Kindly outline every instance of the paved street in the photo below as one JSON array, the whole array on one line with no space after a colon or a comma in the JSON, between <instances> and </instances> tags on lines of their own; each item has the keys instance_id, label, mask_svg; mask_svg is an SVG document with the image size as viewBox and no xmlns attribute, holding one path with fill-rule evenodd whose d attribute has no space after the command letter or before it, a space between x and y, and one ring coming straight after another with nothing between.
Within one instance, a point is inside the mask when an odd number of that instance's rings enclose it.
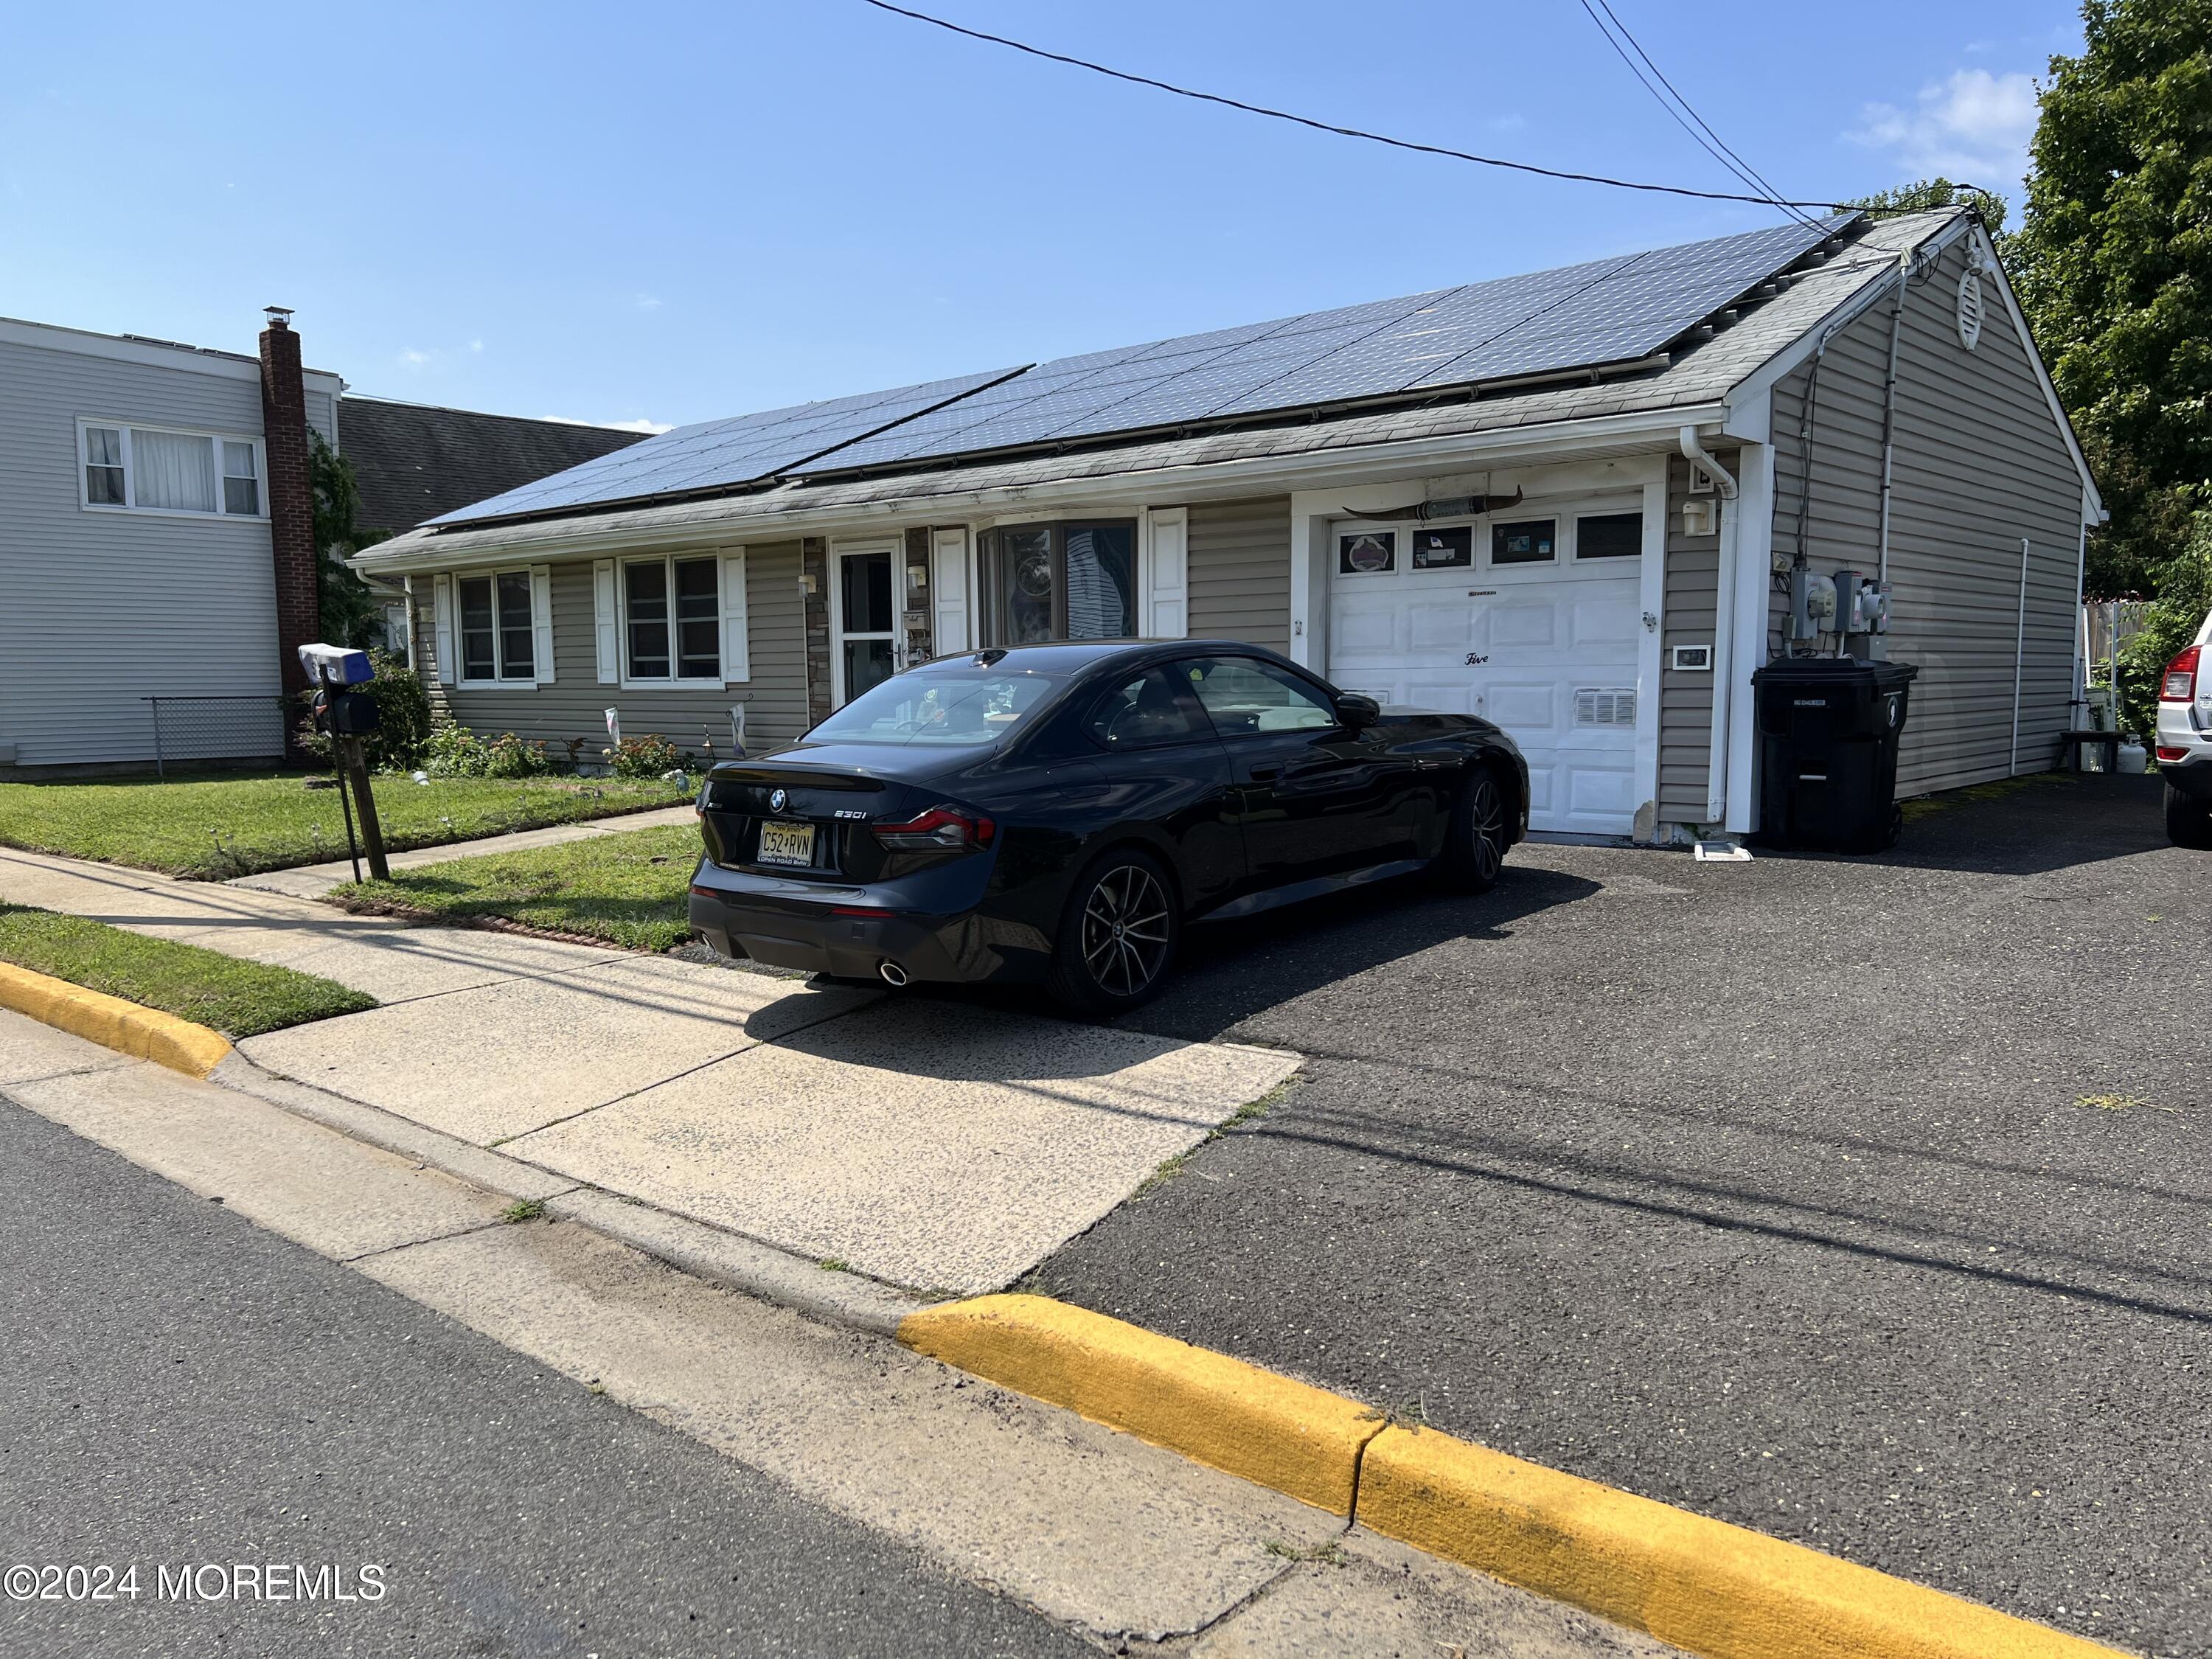
<instances>
[{"instance_id":1,"label":"paved street","mask_svg":"<svg viewBox=\"0 0 2212 1659\"><path fill-rule=\"evenodd\" d=\"M1180 1172L1048 1260L1037 1280L1087 1305L1398 1407L1510 1452L1810 1544L2039 1620L2161 1655L2212 1654L2212 1065L2172 1012L2212 1007L2212 866L2165 844L2150 779L2047 779L1918 817L1890 857L1698 865L1686 856L1549 845L1516 849L1499 888L1482 899L1437 899L1415 888L1281 915L1196 941L1183 981L1133 1024L1162 1034L1287 1043L1309 1056L1308 1079L1263 1120L1200 1148Z\"/></svg>"},{"instance_id":2,"label":"paved street","mask_svg":"<svg viewBox=\"0 0 2212 1659\"><path fill-rule=\"evenodd\" d=\"M245 1654L1075 1654L1091 1650L1055 1626L927 1564L913 1551L793 1496L766 1479L381 1287L0 1099L0 1364L9 1377L8 1434L0 1442L0 1563L141 1563L143 1595L135 1604L0 1603L0 1650L12 1656ZM267 1562L384 1566L387 1593L375 1604L156 1604L155 1565Z\"/></svg>"}]
</instances>

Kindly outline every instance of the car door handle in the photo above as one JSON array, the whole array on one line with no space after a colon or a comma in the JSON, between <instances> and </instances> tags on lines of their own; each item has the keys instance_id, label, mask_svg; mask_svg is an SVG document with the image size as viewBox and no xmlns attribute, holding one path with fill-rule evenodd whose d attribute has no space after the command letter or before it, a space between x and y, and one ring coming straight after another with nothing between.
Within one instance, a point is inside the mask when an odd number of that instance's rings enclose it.
<instances>
[{"instance_id":1,"label":"car door handle","mask_svg":"<svg viewBox=\"0 0 2212 1659\"><path fill-rule=\"evenodd\" d=\"M1249 772L1250 781L1261 782L1273 781L1279 775L1281 769L1280 766L1254 766Z\"/></svg>"}]
</instances>

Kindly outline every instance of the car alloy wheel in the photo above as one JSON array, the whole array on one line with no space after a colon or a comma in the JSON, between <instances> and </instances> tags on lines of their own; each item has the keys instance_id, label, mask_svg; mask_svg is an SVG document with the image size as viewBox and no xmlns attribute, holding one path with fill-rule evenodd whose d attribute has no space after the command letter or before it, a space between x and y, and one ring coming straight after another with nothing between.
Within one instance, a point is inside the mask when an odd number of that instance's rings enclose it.
<instances>
[{"instance_id":1,"label":"car alloy wheel","mask_svg":"<svg viewBox=\"0 0 2212 1659\"><path fill-rule=\"evenodd\" d=\"M1479 886L1486 887L1495 881L1502 868L1506 848L1506 820L1504 797L1491 773L1480 770L1469 784L1467 804L1468 842L1465 850L1470 875Z\"/></svg>"},{"instance_id":2,"label":"car alloy wheel","mask_svg":"<svg viewBox=\"0 0 2212 1659\"><path fill-rule=\"evenodd\" d=\"M1112 865L1096 879L1086 899L1080 921L1080 949L1086 973L1100 991L1118 1000L1139 998L1161 973L1170 951L1171 931L1168 898L1160 882L1149 869L1134 862Z\"/></svg>"}]
</instances>

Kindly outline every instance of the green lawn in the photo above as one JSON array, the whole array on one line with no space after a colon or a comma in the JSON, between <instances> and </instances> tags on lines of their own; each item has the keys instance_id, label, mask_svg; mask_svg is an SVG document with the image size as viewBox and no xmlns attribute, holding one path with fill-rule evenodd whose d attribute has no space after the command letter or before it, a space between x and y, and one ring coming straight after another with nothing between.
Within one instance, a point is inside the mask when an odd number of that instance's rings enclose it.
<instances>
[{"instance_id":1,"label":"green lawn","mask_svg":"<svg viewBox=\"0 0 2212 1659\"><path fill-rule=\"evenodd\" d=\"M169 1013L222 1032L234 1040L377 1006L374 999L323 978L278 966L241 960L199 947L141 935L87 919L0 902L0 960Z\"/></svg>"},{"instance_id":2,"label":"green lawn","mask_svg":"<svg viewBox=\"0 0 2212 1659\"><path fill-rule=\"evenodd\" d=\"M307 788L304 774L211 775L167 781L0 783L0 844L162 871L188 878L214 879L345 857L347 831L337 790ZM388 850L398 851L678 803L686 797L665 781L602 779L434 779L423 785L393 775L375 778L373 789Z\"/></svg>"},{"instance_id":3,"label":"green lawn","mask_svg":"<svg viewBox=\"0 0 2212 1659\"><path fill-rule=\"evenodd\" d=\"M449 917L494 916L546 929L603 939L629 948L659 951L672 948L689 938L685 894L702 852L699 832L689 824L601 836L535 849L454 860L394 874L389 881L341 885L329 896L336 902L395 904Z\"/></svg>"}]
</instances>

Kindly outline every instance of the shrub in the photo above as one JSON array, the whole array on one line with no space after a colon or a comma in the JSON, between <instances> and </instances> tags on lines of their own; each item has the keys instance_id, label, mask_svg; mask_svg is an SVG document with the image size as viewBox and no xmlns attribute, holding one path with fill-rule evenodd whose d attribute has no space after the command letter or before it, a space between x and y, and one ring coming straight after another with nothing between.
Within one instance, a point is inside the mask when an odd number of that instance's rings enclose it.
<instances>
[{"instance_id":1,"label":"shrub","mask_svg":"<svg viewBox=\"0 0 2212 1659\"><path fill-rule=\"evenodd\" d=\"M655 733L623 738L616 746L601 750L617 777L633 779L657 778L684 765L685 757L671 741Z\"/></svg>"},{"instance_id":2,"label":"shrub","mask_svg":"<svg viewBox=\"0 0 2212 1659\"><path fill-rule=\"evenodd\" d=\"M469 727L455 724L434 729L421 748L423 769L434 775L453 777L478 777L487 775L490 761L489 751Z\"/></svg>"},{"instance_id":3,"label":"shrub","mask_svg":"<svg viewBox=\"0 0 2212 1659\"><path fill-rule=\"evenodd\" d=\"M510 731L497 737L484 747L485 775L493 778L511 779L544 775L555 769L543 742L522 738Z\"/></svg>"},{"instance_id":4,"label":"shrub","mask_svg":"<svg viewBox=\"0 0 2212 1659\"><path fill-rule=\"evenodd\" d=\"M369 652L374 678L355 690L369 696L378 708L378 729L362 737L364 756L372 769L404 771L418 764L433 724L429 698L418 676L399 659L380 649ZM333 744L328 735L315 730L312 713L302 713L300 729L301 744L305 751L326 763L331 759ZM301 698L301 708L311 710L314 694L308 691Z\"/></svg>"}]
</instances>

